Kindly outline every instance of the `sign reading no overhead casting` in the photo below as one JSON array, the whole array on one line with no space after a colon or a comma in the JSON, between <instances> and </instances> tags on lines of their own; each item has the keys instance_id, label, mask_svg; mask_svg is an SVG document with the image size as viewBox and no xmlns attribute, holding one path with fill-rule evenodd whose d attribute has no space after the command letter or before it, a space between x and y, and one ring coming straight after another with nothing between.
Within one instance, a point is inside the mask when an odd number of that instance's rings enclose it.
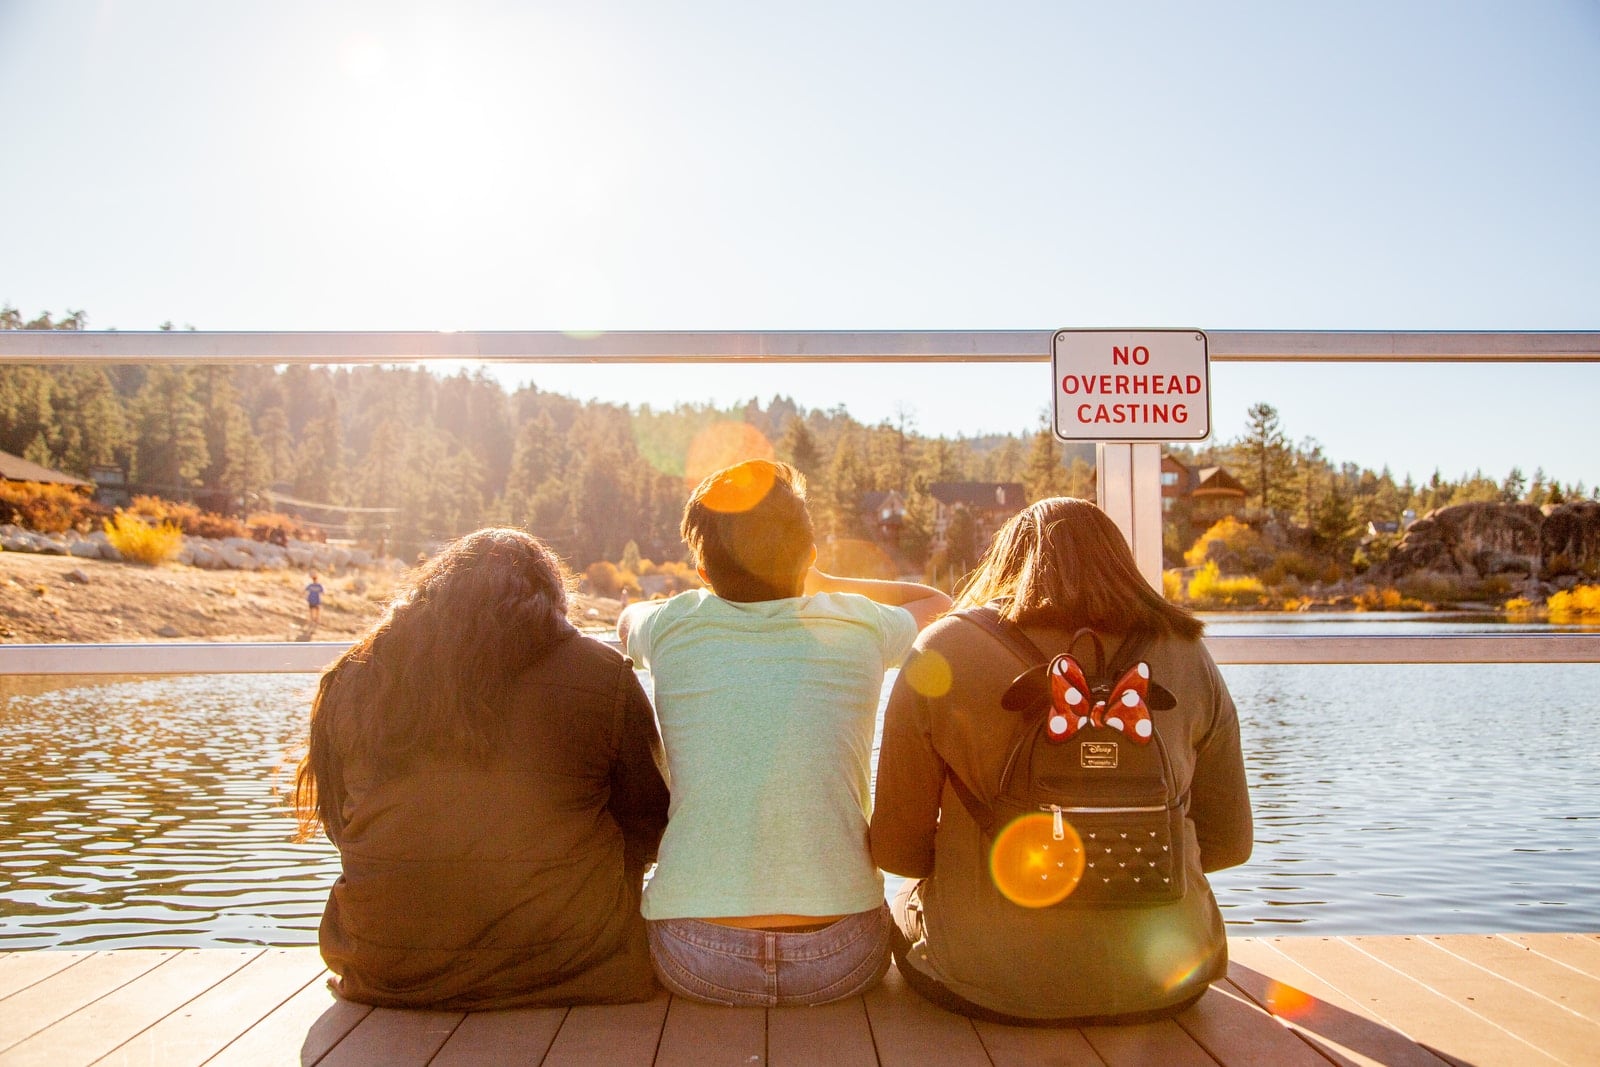
<instances>
[{"instance_id":1,"label":"sign reading no overhead casting","mask_svg":"<svg viewBox=\"0 0 1600 1067\"><path fill-rule=\"evenodd\" d=\"M1053 335L1054 431L1060 440L1090 442L1152 442L1199 441L1209 436L1209 368L1206 336L1201 330L1088 330L1062 329Z\"/></svg>"}]
</instances>

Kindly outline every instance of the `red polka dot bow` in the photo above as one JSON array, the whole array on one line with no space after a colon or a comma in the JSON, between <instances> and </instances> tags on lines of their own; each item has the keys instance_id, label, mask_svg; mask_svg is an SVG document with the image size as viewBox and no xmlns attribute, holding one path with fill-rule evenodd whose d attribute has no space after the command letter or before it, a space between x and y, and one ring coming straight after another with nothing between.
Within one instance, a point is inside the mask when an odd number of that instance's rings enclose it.
<instances>
[{"instance_id":1,"label":"red polka dot bow","mask_svg":"<svg viewBox=\"0 0 1600 1067\"><path fill-rule=\"evenodd\" d=\"M1071 654L1059 654L1050 664L1051 707L1046 726L1048 737L1053 741L1066 741L1087 726L1106 727L1120 731L1136 744L1148 744L1153 734L1153 726L1148 701L1150 671L1148 665L1141 661L1128 668L1105 693L1092 690L1081 667Z\"/></svg>"}]
</instances>

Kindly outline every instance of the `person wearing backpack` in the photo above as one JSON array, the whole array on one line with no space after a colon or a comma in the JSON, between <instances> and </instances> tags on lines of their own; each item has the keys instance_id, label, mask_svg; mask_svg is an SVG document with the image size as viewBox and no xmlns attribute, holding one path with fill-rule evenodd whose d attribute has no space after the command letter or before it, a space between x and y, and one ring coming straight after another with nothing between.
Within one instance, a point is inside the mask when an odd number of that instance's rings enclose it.
<instances>
[{"instance_id":1,"label":"person wearing backpack","mask_svg":"<svg viewBox=\"0 0 1600 1067\"><path fill-rule=\"evenodd\" d=\"M619 618L619 635L629 656L650 671L672 788L668 823L642 907L657 975L669 991L711 1003L767 1007L820 1004L858 994L878 982L888 967L892 925L881 875L867 852L871 752L877 708L886 671L900 663L919 629L950 606L947 595L917 583L836 577L817 570L814 537L799 472L784 464L752 459L704 478L687 502L681 530L707 588L629 606Z\"/></svg>"},{"instance_id":2,"label":"person wearing backpack","mask_svg":"<svg viewBox=\"0 0 1600 1067\"><path fill-rule=\"evenodd\" d=\"M879 867L910 880L894 901L896 964L910 986L934 1004L971 1016L1022 1026L1141 1022L1182 1011L1226 971L1224 923L1204 873L1243 863L1252 851L1252 821L1234 703L1201 638L1202 622L1150 589L1116 525L1089 501L1057 497L1033 504L1003 526L949 615L922 633L894 685L885 717L870 835L871 852Z\"/></svg>"}]
</instances>

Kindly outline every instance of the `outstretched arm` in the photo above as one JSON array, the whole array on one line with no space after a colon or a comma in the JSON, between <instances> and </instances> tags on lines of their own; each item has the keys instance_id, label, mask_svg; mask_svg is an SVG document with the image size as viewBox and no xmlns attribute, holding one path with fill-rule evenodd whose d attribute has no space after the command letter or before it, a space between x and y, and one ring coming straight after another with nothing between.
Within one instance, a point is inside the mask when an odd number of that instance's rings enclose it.
<instances>
[{"instance_id":1,"label":"outstretched arm","mask_svg":"<svg viewBox=\"0 0 1600 1067\"><path fill-rule=\"evenodd\" d=\"M913 615L919 632L950 609L951 598L933 587L913 582L839 577L825 573L813 566L806 575L804 592L808 595L820 592L839 592L859 594L882 604L903 607Z\"/></svg>"},{"instance_id":2,"label":"outstretched arm","mask_svg":"<svg viewBox=\"0 0 1600 1067\"><path fill-rule=\"evenodd\" d=\"M617 626L618 637L622 648L626 651L629 635L637 625L640 618L649 611L654 610L650 601L639 601L625 608L618 617Z\"/></svg>"}]
</instances>

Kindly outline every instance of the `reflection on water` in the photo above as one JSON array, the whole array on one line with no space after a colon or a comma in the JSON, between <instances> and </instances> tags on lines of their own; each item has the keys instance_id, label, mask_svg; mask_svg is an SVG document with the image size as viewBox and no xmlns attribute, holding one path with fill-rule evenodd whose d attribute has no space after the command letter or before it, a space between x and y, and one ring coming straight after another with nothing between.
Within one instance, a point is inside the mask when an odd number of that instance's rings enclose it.
<instances>
[{"instance_id":1,"label":"reflection on water","mask_svg":"<svg viewBox=\"0 0 1600 1067\"><path fill-rule=\"evenodd\" d=\"M1352 933L1589 930L1600 928L1600 732L1592 728L1600 695L1600 665L1234 666L1223 669L1239 706L1256 818L1256 851L1249 865L1211 876L1219 901L1234 932ZM324 842L296 846L282 793L304 724L313 678L264 675L86 681L0 679L0 947L204 947L240 944L314 944L322 903L337 872L337 854Z\"/></svg>"},{"instance_id":2,"label":"reflection on water","mask_svg":"<svg viewBox=\"0 0 1600 1067\"><path fill-rule=\"evenodd\" d=\"M278 793L290 779L287 764L303 728L311 682L304 676L213 676L69 683L35 679L4 679L0 707L0 947L165 947L314 943L323 900L337 871L337 856L328 844L291 844L293 824Z\"/></svg>"}]
</instances>

